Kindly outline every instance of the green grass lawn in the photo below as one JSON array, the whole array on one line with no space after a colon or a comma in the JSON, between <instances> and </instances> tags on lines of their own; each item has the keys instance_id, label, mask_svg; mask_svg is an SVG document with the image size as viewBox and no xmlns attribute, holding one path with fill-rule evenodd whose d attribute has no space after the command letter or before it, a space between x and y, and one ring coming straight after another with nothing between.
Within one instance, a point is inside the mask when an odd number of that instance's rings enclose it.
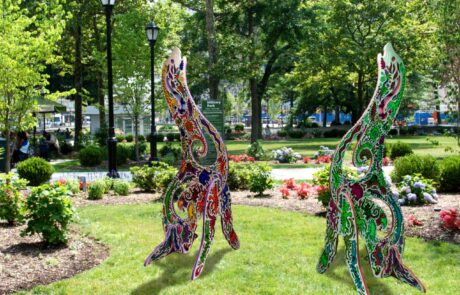
<instances>
[{"instance_id":1,"label":"green grass lawn","mask_svg":"<svg viewBox=\"0 0 460 295\"><path fill-rule=\"evenodd\" d=\"M189 281L196 253L199 245L197 239L191 254L185 255L174 254L146 268L141 264L150 252L163 238L161 222L161 203L149 205L91 206L79 209L80 217L79 225L84 232L97 238L109 246L111 250L110 257L100 265L95 268L68 279L45 286L36 287L29 293L36 294L300 294L356 294L355 288L345 266L343 244L341 240L338 256L332 268L324 275L317 274L315 268L323 243L325 220L321 218L299 213L256 207L234 206L235 226L241 242L241 248L235 251L230 248L218 229L203 275L196 281ZM430 294L456 294L460 288L460 281L458 277L460 266L460 246L444 243L427 243L418 239L408 238L404 260L425 284ZM374 279L367 270L367 281L372 294L420 294L417 290L392 278ZM367 265L363 259L363 265Z\"/></svg>"},{"instance_id":2,"label":"green grass lawn","mask_svg":"<svg viewBox=\"0 0 460 295\"><path fill-rule=\"evenodd\" d=\"M393 137L388 137L385 141L391 144L400 141L410 144L416 154L430 154L438 158L443 158L453 154L454 153L443 150L447 147L451 147L458 152L459 150L455 137L440 136L430 137L440 142L438 146L436 146L426 140L427 136L409 136L399 137L395 136ZM332 149L335 149L340 140L339 138L314 138L312 139L294 139L270 141L261 141L265 151L271 153L272 150L278 149L286 146L294 149L294 151L299 153L304 156L313 156L319 149L321 145L326 146ZM225 141L230 154L240 154L245 153L249 143L248 141ZM351 153L347 153L347 158L351 159Z\"/></svg>"}]
</instances>

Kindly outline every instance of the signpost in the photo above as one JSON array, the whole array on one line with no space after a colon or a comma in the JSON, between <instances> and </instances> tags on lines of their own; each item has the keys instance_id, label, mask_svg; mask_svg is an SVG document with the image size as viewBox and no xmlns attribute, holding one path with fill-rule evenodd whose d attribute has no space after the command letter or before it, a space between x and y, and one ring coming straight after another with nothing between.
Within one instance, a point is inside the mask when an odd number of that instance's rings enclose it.
<instances>
[{"instance_id":1,"label":"signpost","mask_svg":"<svg viewBox=\"0 0 460 295\"><path fill-rule=\"evenodd\" d=\"M202 111L204 115L217 130L220 134L223 139L224 133L224 109L222 100L209 100L207 101L202 101ZM205 137L209 148L207 156L201 161L205 165L209 165L213 164L216 160L217 155L211 138L205 132Z\"/></svg>"}]
</instances>

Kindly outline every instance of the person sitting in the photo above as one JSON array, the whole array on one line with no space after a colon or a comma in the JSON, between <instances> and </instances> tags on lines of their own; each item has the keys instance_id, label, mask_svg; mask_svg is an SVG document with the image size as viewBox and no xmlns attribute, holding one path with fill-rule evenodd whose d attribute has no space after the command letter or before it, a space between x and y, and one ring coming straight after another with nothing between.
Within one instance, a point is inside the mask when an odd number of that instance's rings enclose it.
<instances>
[{"instance_id":1,"label":"person sitting","mask_svg":"<svg viewBox=\"0 0 460 295\"><path fill-rule=\"evenodd\" d=\"M25 132L19 132L17 135L17 142L14 149L13 154L13 164L16 164L28 158L29 157L29 153L30 143L28 138L28 134Z\"/></svg>"}]
</instances>

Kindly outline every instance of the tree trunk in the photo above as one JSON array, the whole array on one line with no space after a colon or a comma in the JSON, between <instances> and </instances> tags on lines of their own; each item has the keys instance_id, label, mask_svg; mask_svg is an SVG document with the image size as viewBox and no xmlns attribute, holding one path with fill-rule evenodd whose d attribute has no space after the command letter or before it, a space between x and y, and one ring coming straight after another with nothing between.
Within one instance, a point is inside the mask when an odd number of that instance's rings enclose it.
<instances>
[{"instance_id":1,"label":"tree trunk","mask_svg":"<svg viewBox=\"0 0 460 295\"><path fill-rule=\"evenodd\" d=\"M5 156L5 165L4 170L5 168L5 173L9 173L11 170L11 160L12 156L11 147L11 142L10 138L11 134L9 130L7 130L5 135L6 139Z\"/></svg>"},{"instance_id":2,"label":"tree trunk","mask_svg":"<svg viewBox=\"0 0 460 295\"><path fill-rule=\"evenodd\" d=\"M82 39L81 11L76 16L75 41L75 53L74 76L74 86L76 90L76 94L74 95L75 109L75 132L74 143L76 148L79 149L80 145L80 137L82 129L82 95L81 97L82 89L83 78L82 61Z\"/></svg>"},{"instance_id":3,"label":"tree trunk","mask_svg":"<svg viewBox=\"0 0 460 295\"><path fill-rule=\"evenodd\" d=\"M140 157L140 153L139 138L139 116L135 116L134 119L134 133L135 151L135 160L138 161L139 161Z\"/></svg>"},{"instance_id":4,"label":"tree trunk","mask_svg":"<svg viewBox=\"0 0 460 295\"><path fill-rule=\"evenodd\" d=\"M258 91L257 82L253 77L250 81L251 104L251 113L252 111L251 120L251 142L254 142L261 138L262 138L261 117L261 100L258 95Z\"/></svg>"},{"instance_id":5,"label":"tree trunk","mask_svg":"<svg viewBox=\"0 0 460 295\"><path fill-rule=\"evenodd\" d=\"M105 98L103 89L104 89L103 82L104 84L103 76L103 72L97 67L96 73L97 87L97 97L99 108L99 121L101 130L106 130L107 126L106 120L105 103ZM96 48L98 52L103 52L104 50L101 40L101 36L97 24L98 24L97 19L97 14L93 19L93 24L94 36L96 44Z\"/></svg>"},{"instance_id":6,"label":"tree trunk","mask_svg":"<svg viewBox=\"0 0 460 295\"><path fill-rule=\"evenodd\" d=\"M323 107L323 114L324 112L323 118L323 122L322 122L323 127L327 127L327 104L324 104Z\"/></svg>"},{"instance_id":7,"label":"tree trunk","mask_svg":"<svg viewBox=\"0 0 460 295\"><path fill-rule=\"evenodd\" d=\"M210 99L217 100L219 97L218 92L220 79L217 74L215 67L217 60L217 47L215 35L215 25L213 5L213 0L206 0L206 24L208 47L208 56L209 54L208 63L208 75L209 91Z\"/></svg>"},{"instance_id":8,"label":"tree trunk","mask_svg":"<svg viewBox=\"0 0 460 295\"><path fill-rule=\"evenodd\" d=\"M340 107L341 106L337 105L335 107L335 113L334 120L337 125L340 123Z\"/></svg>"},{"instance_id":9,"label":"tree trunk","mask_svg":"<svg viewBox=\"0 0 460 295\"><path fill-rule=\"evenodd\" d=\"M358 74L357 96L356 112L356 116L353 116L353 123L356 123L359 118L360 118L362 113L364 109L363 105L364 103L364 75L362 71L359 71Z\"/></svg>"}]
</instances>

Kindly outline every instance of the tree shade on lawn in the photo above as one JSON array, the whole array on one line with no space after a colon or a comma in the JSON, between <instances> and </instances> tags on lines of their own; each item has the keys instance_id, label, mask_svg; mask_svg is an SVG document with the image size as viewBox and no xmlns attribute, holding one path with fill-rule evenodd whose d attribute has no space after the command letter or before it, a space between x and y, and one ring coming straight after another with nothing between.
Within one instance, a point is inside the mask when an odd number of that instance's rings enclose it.
<instances>
[{"instance_id":1,"label":"tree shade on lawn","mask_svg":"<svg viewBox=\"0 0 460 295\"><path fill-rule=\"evenodd\" d=\"M216 231L216 238L203 273L198 281L193 282L188 279L199 244L195 244L189 255L172 255L146 268L143 267L143 260L154 245L162 240L164 236L161 225L157 220L161 218L161 203L149 205L102 206L89 206L79 210L80 219L79 227L85 232L99 239L110 247L110 257L96 268L66 280L33 289L31 294L236 294L357 294L344 262L344 250L343 243L339 242L338 256L334 263L334 267L324 275L318 274L315 268L322 244L325 229L324 219L300 213L256 207L234 206L235 226L241 240L241 249L237 251L231 250L220 232ZM416 238L408 238L404 255L405 260L424 282L431 294L455 294L460 288L458 273L460 266L460 249L457 245L435 242L428 243ZM392 278L374 279L367 264L363 264L368 285L372 294L421 294L417 290ZM367 254L361 244L361 257Z\"/></svg>"}]
</instances>

